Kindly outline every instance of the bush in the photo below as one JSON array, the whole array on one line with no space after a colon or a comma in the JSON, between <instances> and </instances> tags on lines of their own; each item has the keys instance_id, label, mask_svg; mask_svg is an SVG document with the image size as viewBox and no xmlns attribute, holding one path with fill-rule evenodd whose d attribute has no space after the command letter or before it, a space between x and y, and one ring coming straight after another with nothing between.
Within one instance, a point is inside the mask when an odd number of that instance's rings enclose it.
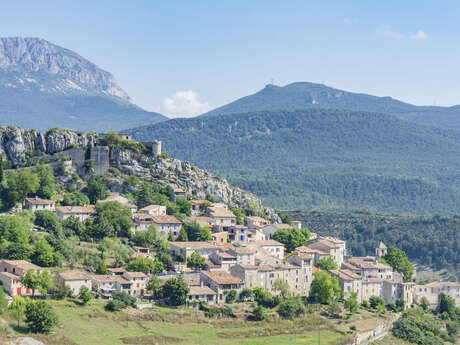
<instances>
[{"instance_id":1,"label":"bush","mask_svg":"<svg viewBox=\"0 0 460 345\"><path fill-rule=\"evenodd\" d=\"M256 306L252 311L250 316L249 317L250 320L255 321L262 321L265 319L265 315L263 307L259 306Z\"/></svg>"},{"instance_id":2,"label":"bush","mask_svg":"<svg viewBox=\"0 0 460 345\"><path fill-rule=\"evenodd\" d=\"M237 291L236 290L233 290L229 291L229 292L227 296L227 302L230 303L231 303L236 299L237 295Z\"/></svg>"},{"instance_id":3,"label":"bush","mask_svg":"<svg viewBox=\"0 0 460 345\"><path fill-rule=\"evenodd\" d=\"M300 298L290 298L281 302L278 308L278 314L283 318L288 319L292 319L296 317L298 317L305 314L306 310L305 306L301 300Z\"/></svg>"},{"instance_id":4,"label":"bush","mask_svg":"<svg viewBox=\"0 0 460 345\"><path fill-rule=\"evenodd\" d=\"M122 302L126 305L124 306L130 306L134 307L136 302L136 298L133 296L132 296L126 292L114 291L112 294L112 296L113 300L117 300Z\"/></svg>"},{"instance_id":5,"label":"bush","mask_svg":"<svg viewBox=\"0 0 460 345\"><path fill-rule=\"evenodd\" d=\"M34 333L48 333L56 326L58 319L56 314L52 307L43 300L37 300L35 301L31 301L27 303L25 312L26 320L30 330Z\"/></svg>"},{"instance_id":6,"label":"bush","mask_svg":"<svg viewBox=\"0 0 460 345\"><path fill-rule=\"evenodd\" d=\"M119 300L111 300L106 304L105 309L109 311L119 311L126 307L126 305L123 301Z\"/></svg>"},{"instance_id":7,"label":"bush","mask_svg":"<svg viewBox=\"0 0 460 345\"><path fill-rule=\"evenodd\" d=\"M369 303L371 308L376 309L378 309L379 306L383 306L385 303L384 299L380 297L376 296L371 296L369 299Z\"/></svg>"}]
</instances>

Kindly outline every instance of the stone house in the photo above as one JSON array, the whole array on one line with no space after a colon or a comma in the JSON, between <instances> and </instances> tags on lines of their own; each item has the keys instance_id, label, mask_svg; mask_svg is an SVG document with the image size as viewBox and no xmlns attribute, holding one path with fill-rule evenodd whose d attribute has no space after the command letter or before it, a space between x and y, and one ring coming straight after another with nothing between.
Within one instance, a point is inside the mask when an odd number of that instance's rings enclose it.
<instances>
[{"instance_id":1,"label":"stone house","mask_svg":"<svg viewBox=\"0 0 460 345\"><path fill-rule=\"evenodd\" d=\"M261 230L257 229L248 229L247 232L247 241L250 242L265 240L267 239L263 232Z\"/></svg>"},{"instance_id":2,"label":"stone house","mask_svg":"<svg viewBox=\"0 0 460 345\"><path fill-rule=\"evenodd\" d=\"M330 274L338 279L340 285L343 292L343 298L345 299L349 297L352 292L355 292L357 295L358 304L362 302L362 280L361 276L349 270L343 269L337 270L330 270Z\"/></svg>"},{"instance_id":3,"label":"stone house","mask_svg":"<svg viewBox=\"0 0 460 345\"><path fill-rule=\"evenodd\" d=\"M220 232L216 232L211 234L212 241L217 244L220 244L227 243L228 239L228 233L224 231Z\"/></svg>"},{"instance_id":4,"label":"stone house","mask_svg":"<svg viewBox=\"0 0 460 345\"><path fill-rule=\"evenodd\" d=\"M97 201L97 203L103 203L108 202L115 201L119 203L123 206L128 208L132 213L137 212L137 206L131 202L131 200L123 196L118 193L113 193L105 199Z\"/></svg>"},{"instance_id":5,"label":"stone house","mask_svg":"<svg viewBox=\"0 0 460 345\"><path fill-rule=\"evenodd\" d=\"M240 225L231 225L233 226L228 226L224 228L224 231L228 233L228 237L230 241L247 242L247 232L248 230L246 226ZM221 226L215 226L218 228Z\"/></svg>"},{"instance_id":6,"label":"stone house","mask_svg":"<svg viewBox=\"0 0 460 345\"><path fill-rule=\"evenodd\" d=\"M341 241L337 239L320 237L313 242L307 243L306 247L311 250L316 250L320 254L325 253L332 257L337 266L340 267L344 261L345 251L345 242ZM318 259L322 255L318 255Z\"/></svg>"},{"instance_id":7,"label":"stone house","mask_svg":"<svg viewBox=\"0 0 460 345\"><path fill-rule=\"evenodd\" d=\"M174 200L174 201L180 199L186 199L186 192L185 190L180 188L177 188L173 190Z\"/></svg>"},{"instance_id":8,"label":"stone house","mask_svg":"<svg viewBox=\"0 0 460 345\"><path fill-rule=\"evenodd\" d=\"M281 243L277 241L273 240L261 240L257 241L253 241L248 245L253 248L257 251L257 249L261 249L266 251L271 255L281 260L285 259L284 258L284 245Z\"/></svg>"},{"instance_id":9,"label":"stone house","mask_svg":"<svg viewBox=\"0 0 460 345\"><path fill-rule=\"evenodd\" d=\"M134 296L139 297L144 296L146 288L146 285L148 281L148 278L146 274L142 272L132 272L126 271L120 276L123 278L132 283L131 284L131 285L129 293Z\"/></svg>"},{"instance_id":10,"label":"stone house","mask_svg":"<svg viewBox=\"0 0 460 345\"><path fill-rule=\"evenodd\" d=\"M24 296L32 295L31 289L25 287L21 284L20 279L23 273L29 270L35 270L40 271L42 268L27 261L23 260L0 260L0 281L6 293L13 297L17 295Z\"/></svg>"},{"instance_id":11,"label":"stone house","mask_svg":"<svg viewBox=\"0 0 460 345\"><path fill-rule=\"evenodd\" d=\"M183 222L186 223L198 223L200 226L212 228L214 223L213 219L211 217L203 216L190 216L185 218L184 218Z\"/></svg>"},{"instance_id":12,"label":"stone house","mask_svg":"<svg viewBox=\"0 0 460 345\"><path fill-rule=\"evenodd\" d=\"M243 281L239 278L233 276L227 272L223 271L201 271L200 276L200 280L201 284L208 287L216 292L217 296L216 303L226 303L228 294L233 290L236 291L237 295L236 299L238 300L238 297L242 290L243 286Z\"/></svg>"},{"instance_id":13,"label":"stone house","mask_svg":"<svg viewBox=\"0 0 460 345\"><path fill-rule=\"evenodd\" d=\"M242 246L238 243L228 249L227 248L227 253L228 253L233 256L236 257L236 261L238 264L247 265L255 265L255 263L256 251L253 249L246 246Z\"/></svg>"},{"instance_id":14,"label":"stone house","mask_svg":"<svg viewBox=\"0 0 460 345\"><path fill-rule=\"evenodd\" d=\"M60 283L68 286L71 290L71 296L74 297L78 296L81 287L86 286L90 290L92 290L92 280L91 276L88 272L81 270L69 270L64 272L60 273L55 276L55 280L56 284Z\"/></svg>"},{"instance_id":15,"label":"stone house","mask_svg":"<svg viewBox=\"0 0 460 345\"><path fill-rule=\"evenodd\" d=\"M30 210L34 212L38 210L46 210L54 212L55 210L55 201L50 200L46 199L42 199L38 197L34 197L32 198L25 198L24 203L24 208Z\"/></svg>"},{"instance_id":16,"label":"stone house","mask_svg":"<svg viewBox=\"0 0 460 345\"><path fill-rule=\"evenodd\" d=\"M274 233L278 230L291 228L292 227L288 224L269 224L261 229L266 239L271 239Z\"/></svg>"},{"instance_id":17,"label":"stone house","mask_svg":"<svg viewBox=\"0 0 460 345\"><path fill-rule=\"evenodd\" d=\"M93 275L91 279L92 283L92 289L97 292L101 293L103 298L111 298L112 292L115 291L119 291L118 286L119 288L119 279L118 281L119 276L113 275Z\"/></svg>"},{"instance_id":18,"label":"stone house","mask_svg":"<svg viewBox=\"0 0 460 345\"><path fill-rule=\"evenodd\" d=\"M193 252L197 252L205 258L208 258L211 254L216 252L220 250L220 247L215 244L211 242L170 242L170 252L173 258L178 255L182 256L186 259L190 257Z\"/></svg>"},{"instance_id":19,"label":"stone house","mask_svg":"<svg viewBox=\"0 0 460 345\"><path fill-rule=\"evenodd\" d=\"M270 224L271 223L267 220L261 217L257 216L246 216L244 220L245 225L249 228L261 228L266 226Z\"/></svg>"},{"instance_id":20,"label":"stone house","mask_svg":"<svg viewBox=\"0 0 460 345\"><path fill-rule=\"evenodd\" d=\"M217 226L223 227L227 227L231 226L236 225L236 217L233 212L229 210L225 207L208 207L206 214L207 216L212 218L213 220L213 224Z\"/></svg>"},{"instance_id":21,"label":"stone house","mask_svg":"<svg viewBox=\"0 0 460 345\"><path fill-rule=\"evenodd\" d=\"M419 304L422 298L426 298L431 308L435 309L439 304L439 297L441 293L451 297L454 299L457 306L460 306L460 284L456 282L432 282L425 285L415 285L415 301Z\"/></svg>"},{"instance_id":22,"label":"stone house","mask_svg":"<svg viewBox=\"0 0 460 345\"><path fill-rule=\"evenodd\" d=\"M154 216L159 216L166 215L166 206L160 205L149 205L145 207L144 207L139 210L142 214L143 213Z\"/></svg>"},{"instance_id":23,"label":"stone house","mask_svg":"<svg viewBox=\"0 0 460 345\"><path fill-rule=\"evenodd\" d=\"M181 229L182 222L177 219L176 217L169 215L163 215L159 216L152 216L153 220L153 224L157 225L161 234L167 237L168 237L170 233L175 238L179 235L180 227Z\"/></svg>"},{"instance_id":24,"label":"stone house","mask_svg":"<svg viewBox=\"0 0 460 345\"><path fill-rule=\"evenodd\" d=\"M219 252L212 253L209 257L209 260L213 263L218 266L220 270L225 270L223 271L230 272L231 267L237 264L237 259L235 255L233 255L229 252L223 252L219 251Z\"/></svg>"},{"instance_id":25,"label":"stone house","mask_svg":"<svg viewBox=\"0 0 460 345\"><path fill-rule=\"evenodd\" d=\"M393 280L393 271L392 267L378 262L374 257L355 257L349 259L347 263L343 263L342 267L350 270L362 276L363 279L376 279Z\"/></svg>"},{"instance_id":26,"label":"stone house","mask_svg":"<svg viewBox=\"0 0 460 345\"><path fill-rule=\"evenodd\" d=\"M187 302L204 302L208 304L214 304L216 303L216 299L217 293L213 290L210 288L206 286L190 286L189 288L189 292L187 296Z\"/></svg>"},{"instance_id":27,"label":"stone house","mask_svg":"<svg viewBox=\"0 0 460 345\"><path fill-rule=\"evenodd\" d=\"M202 214L203 213L202 208L204 204L208 202L207 200L191 200L190 199L192 216L198 216Z\"/></svg>"},{"instance_id":28,"label":"stone house","mask_svg":"<svg viewBox=\"0 0 460 345\"><path fill-rule=\"evenodd\" d=\"M72 216L78 217L81 222L85 221L89 218L96 214L95 206L93 205L88 205L84 206L60 206L56 207L56 215L62 220L64 220Z\"/></svg>"},{"instance_id":29,"label":"stone house","mask_svg":"<svg viewBox=\"0 0 460 345\"><path fill-rule=\"evenodd\" d=\"M134 223L133 231L134 233L138 231L144 231L148 229L150 225L154 224L153 217L152 215L143 213L135 213L137 214L133 214L132 219Z\"/></svg>"}]
</instances>

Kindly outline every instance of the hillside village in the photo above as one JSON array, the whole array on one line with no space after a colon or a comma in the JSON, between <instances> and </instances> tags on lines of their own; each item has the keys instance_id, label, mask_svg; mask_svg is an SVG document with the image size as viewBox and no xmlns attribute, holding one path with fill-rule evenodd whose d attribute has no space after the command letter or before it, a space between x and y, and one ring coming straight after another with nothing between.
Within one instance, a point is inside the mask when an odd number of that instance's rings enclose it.
<instances>
[{"instance_id":1,"label":"hillside village","mask_svg":"<svg viewBox=\"0 0 460 345\"><path fill-rule=\"evenodd\" d=\"M1 254L0 267L0 281L10 303L14 305L19 297L90 298L107 301L108 310L119 310L129 304L151 308L155 305L168 306L186 305L204 310L226 310L229 303L253 301L272 307L293 298L332 306L339 301L364 306L373 305L401 311L422 304L436 310L445 296L452 298L456 305L460 305L460 284L453 282L434 282L418 284L415 271L403 252L380 243L372 256L357 257L348 252L346 241L331 236L321 236L303 227L302 223L261 207L255 203L237 204L229 197L223 199L187 187L187 175L180 180L171 180L171 169L167 168L166 177L171 183L160 180L161 174L147 180L145 169L131 158L139 144L126 135L104 134L97 139L105 145L92 147L90 156L96 161L96 165L77 157L87 149L76 145L59 153L66 158L3 171L2 161L2 197L4 208L10 207L0 219ZM22 178L37 179L37 186L17 196L12 204L13 190ZM153 142L145 156L154 158L156 163L171 159L162 152L161 142ZM157 171L154 163L148 163L150 175ZM126 157L122 165L120 157Z\"/></svg>"}]
</instances>

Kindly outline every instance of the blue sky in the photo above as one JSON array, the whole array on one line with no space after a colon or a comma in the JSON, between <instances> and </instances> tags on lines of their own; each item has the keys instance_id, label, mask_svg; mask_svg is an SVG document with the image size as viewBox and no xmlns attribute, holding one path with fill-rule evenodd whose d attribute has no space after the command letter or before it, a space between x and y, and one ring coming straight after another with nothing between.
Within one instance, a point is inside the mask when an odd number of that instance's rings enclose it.
<instances>
[{"instance_id":1,"label":"blue sky","mask_svg":"<svg viewBox=\"0 0 460 345\"><path fill-rule=\"evenodd\" d=\"M298 81L321 82L331 86L347 90L397 98L415 104L451 105L460 103L460 44L460 3L453 1L302 1L238 0L202 1L114 1L2 1L0 13L0 36L30 36L41 37L72 50L114 74L119 83L141 107L174 116L190 116L221 105L259 90L272 80L279 86Z\"/></svg>"}]
</instances>

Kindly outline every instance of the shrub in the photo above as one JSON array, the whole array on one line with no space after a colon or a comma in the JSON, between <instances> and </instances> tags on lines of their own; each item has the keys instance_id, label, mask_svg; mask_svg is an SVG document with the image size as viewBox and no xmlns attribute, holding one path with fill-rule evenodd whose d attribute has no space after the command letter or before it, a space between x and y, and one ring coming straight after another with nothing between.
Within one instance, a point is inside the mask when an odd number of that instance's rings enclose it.
<instances>
[{"instance_id":1,"label":"shrub","mask_svg":"<svg viewBox=\"0 0 460 345\"><path fill-rule=\"evenodd\" d=\"M111 300L106 304L105 309L109 311L119 311L126 307L125 303L123 301L117 300Z\"/></svg>"},{"instance_id":2,"label":"shrub","mask_svg":"<svg viewBox=\"0 0 460 345\"><path fill-rule=\"evenodd\" d=\"M54 327L57 323L58 319L56 314L52 307L44 301L40 300L35 301L31 301L27 303L25 311L26 321L28 325L30 330L34 333L49 333Z\"/></svg>"},{"instance_id":3,"label":"shrub","mask_svg":"<svg viewBox=\"0 0 460 345\"><path fill-rule=\"evenodd\" d=\"M278 308L278 314L283 318L288 319L292 319L296 317L298 317L305 314L306 310L305 306L302 302L300 298L290 298L281 302Z\"/></svg>"}]
</instances>

